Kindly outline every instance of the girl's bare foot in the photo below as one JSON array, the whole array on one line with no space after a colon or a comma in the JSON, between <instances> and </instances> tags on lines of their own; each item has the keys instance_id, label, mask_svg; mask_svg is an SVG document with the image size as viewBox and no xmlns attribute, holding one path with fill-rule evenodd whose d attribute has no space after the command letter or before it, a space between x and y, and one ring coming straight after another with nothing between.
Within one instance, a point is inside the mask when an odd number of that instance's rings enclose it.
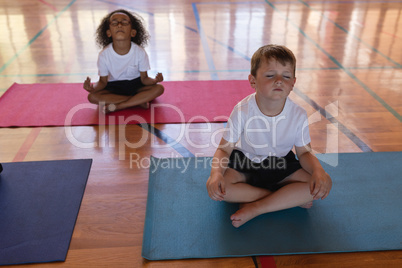
<instances>
[{"instance_id":1,"label":"girl's bare foot","mask_svg":"<svg viewBox=\"0 0 402 268\"><path fill-rule=\"evenodd\" d=\"M150 104L148 103L150 102L146 102L146 103L141 104L138 106L144 109L149 109Z\"/></svg>"},{"instance_id":2,"label":"girl's bare foot","mask_svg":"<svg viewBox=\"0 0 402 268\"><path fill-rule=\"evenodd\" d=\"M116 105L114 104L107 104L103 106L102 105L101 109L104 114L108 114L108 113L116 111Z\"/></svg>"}]
</instances>

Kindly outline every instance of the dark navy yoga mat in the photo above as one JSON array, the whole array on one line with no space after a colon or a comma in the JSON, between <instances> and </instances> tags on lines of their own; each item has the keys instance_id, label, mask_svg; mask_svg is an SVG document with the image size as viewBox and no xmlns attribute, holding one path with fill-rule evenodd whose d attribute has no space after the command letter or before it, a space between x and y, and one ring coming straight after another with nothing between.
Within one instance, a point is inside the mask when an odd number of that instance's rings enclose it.
<instances>
[{"instance_id":1,"label":"dark navy yoga mat","mask_svg":"<svg viewBox=\"0 0 402 268\"><path fill-rule=\"evenodd\" d=\"M0 175L0 265L61 261L65 260L76 221L92 163L92 159L81 159L77 160L69 160L26 162L3 163L3 171Z\"/></svg>"},{"instance_id":2,"label":"dark navy yoga mat","mask_svg":"<svg viewBox=\"0 0 402 268\"><path fill-rule=\"evenodd\" d=\"M311 209L294 208L259 216L237 229L231 225L230 216L238 209L238 205L212 201L207 194L205 183L209 175L211 158L174 158L162 159L152 158L150 169L149 187L143 240L142 257L152 260L268 255L369 251L392 250L402 249L402 211L400 207L402 203L402 152L377 152L375 153L355 153L325 154L317 156L333 180L333 188L327 199L315 202Z\"/></svg>"}]
</instances>

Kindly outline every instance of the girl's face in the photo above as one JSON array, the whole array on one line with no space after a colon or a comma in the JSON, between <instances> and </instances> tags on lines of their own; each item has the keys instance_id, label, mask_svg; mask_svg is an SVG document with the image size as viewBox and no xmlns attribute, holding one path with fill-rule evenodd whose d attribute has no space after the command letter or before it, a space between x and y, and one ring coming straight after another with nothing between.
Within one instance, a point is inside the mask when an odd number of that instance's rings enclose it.
<instances>
[{"instance_id":1,"label":"girl's face","mask_svg":"<svg viewBox=\"0 0 402 268\"><path fill-rule=\"evenodd\" d=\"M130 19L126 14L122 13L116 13L111 16L110 21L109 28L106 33L108 37L112 37L113 41L125 41L129 40L136 35L136 30L131 28L131 23Z\"/></svg>"}]
</instances>

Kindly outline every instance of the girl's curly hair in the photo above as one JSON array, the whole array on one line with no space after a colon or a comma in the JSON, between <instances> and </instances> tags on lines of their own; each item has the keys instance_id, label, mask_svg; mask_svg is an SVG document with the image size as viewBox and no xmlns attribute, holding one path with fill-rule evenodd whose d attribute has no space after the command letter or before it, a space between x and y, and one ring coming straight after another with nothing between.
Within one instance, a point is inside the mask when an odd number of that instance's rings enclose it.
<instances>
[{"instance_id":1,"label":"girl's curly hair","mask_svg":"<svg viewBox=\"0 0 402 268\"><path fill-rule=\"evenodd\" d=\"M131 38L131 41L140 46L144 48L147 44L150 36L144 26L144 22L142 18L138 14L134 14L128 11L123 9L119 9L114 11L110 13L102 19L101 23L96 31L96 43L102 48L106 47L109 44L113 42L112 37L108 37L106 32L110 27L110 19L113 14L118 13L122 13L127 15L130 19L132 29L135 29L137 32L135 36Z\"/></svg>"}]
</instances>

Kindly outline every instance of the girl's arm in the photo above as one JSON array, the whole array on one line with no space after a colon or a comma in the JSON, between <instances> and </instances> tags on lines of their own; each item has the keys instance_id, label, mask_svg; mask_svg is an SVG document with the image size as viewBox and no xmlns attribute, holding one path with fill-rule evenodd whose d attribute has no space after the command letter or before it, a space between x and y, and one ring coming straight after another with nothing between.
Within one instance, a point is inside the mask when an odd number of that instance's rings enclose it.
<instances>
[{"instance_id":1,"label":"girl's arm","mask_svg":"<svg viewBox=\"0 0 402 268\"><path fill-rule=\"evenodd\" d=\"M163 77L162 73L158 73L155 78L152 78L148 76L147 72L140 72L141 82L145 85L153 85L155 84L163 81Z\"/></svg>"},{"instance_id":2,"label":"girl's arm","mask_svg":"<svg viewBox=\"0 0 402 268\"><path fill-rule=\"evenodd\" d=\"M231 143L222 138L219 146L216 151L212 160L211 173L206 184L209 196L214 200L218 201L222 201L224 199L225 191L225 187L223 175L226 171L229 160L230 155L233 150L235 143Z\"/></svg>"},{"instance_id":3,"label":"girl's arm","mask_svg":"<svg viewBox=\"0 0 402 268\"><path fill-rule=\"evenodd\" d=\"M89 92L89 93L93 93L101 90L105 88L107 84L108 80L108 77L106 76L101 76L98 82L94 84L91 84L91 80L88 76L87 78L84 82L83 88Z\"/></svg>"},{"instance_id":4,"label":"girl's arm","mask_svg":"<svg viewBox=\"0 0 402 268\"><path fill-rule=\"evenodd\" d=\"M315 200L319 199L323 199L327 197L332 187L332 181L330 177L324 170L317 158L311 153L311 145L307 144L306 146L302 147L295 147L298 158L303 169L311 175L310 188L311 194Z\"/></svg>"}]
</instances>

